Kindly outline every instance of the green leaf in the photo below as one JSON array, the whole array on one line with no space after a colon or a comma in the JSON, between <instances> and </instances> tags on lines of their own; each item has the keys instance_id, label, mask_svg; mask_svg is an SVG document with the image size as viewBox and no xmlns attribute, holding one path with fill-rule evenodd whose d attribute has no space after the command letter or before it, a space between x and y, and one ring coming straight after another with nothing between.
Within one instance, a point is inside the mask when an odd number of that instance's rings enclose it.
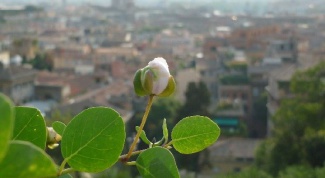
<instances>
[{"instance_id":1,"label":"green leaf","mask_svg":"<svg viewBox=\"0 0 325 178\"><path fill-rule=\"evenodd\" d=\"M163 136L165 140L165 145L168 141L168 137L169 135L168 134L168 130L166 120L165 118L163 121L162 131L163 129Z\"/></svg>"},{"instance_id":2,"label":"green leaf","mask_svg":"<svg viewBox=\"0 0 325 178\"><path fill-rule=\"evenodd\" d=\"M136 166L140 173L143 178L176 178L180 177L178 171L176 163L174 158L171 152L168 150L164 148L160 147L155 147L147 150L141 153L138 157L136 161Z\"/></svg>"},{"instance_id":3,"label":"green leaf","mask_svg":"<svg viewBox=\"0 0 325 178\"><path fill-rule=\"evenodd\" d=\"M11 138L14 121L14 114L13 105L10 99L4 95L0 93L0 138L0 163L1 161L5 155L9 145L9 142Z\"/></svg>"},{"instance_id":4,"label":"green leaf","mask_svg":"<svg viewBox=\"0 0 325 178\"><path fill-rule=\"evenodd\" d=\"M145 132L143 129L140 134L140 137L143 142L149 145L150 144L152 144L147 137ZM136 126L136 130L138 133L139 127L139 126Z\"/></svg>"},{"instance_id":5,"label":"green leaf","mask_svg":"<svg viewBox=\"0 0 325 178\"><path fill-rule=\"evenodd\" d=\"M19 140L28 141L43 149L45 149L46 145L47 135L45 121L40 112L38 109L29 107L15 107L15 112L16 112L14 128L12 140Z\"/></svg>"},{"instance_id":6,"label":"green leaf","mask_svg":"<svg viewBox=\"0 0 325 178\"><path fill-rule=\"evenodd\" d=\"M66 125L65 124L59 121L56 121L52 123L52 126L55 131L60 135L62 136L64 131L66 127Z\"/></svg>"},{"instance_id":7,"label":"green leaf","mask_svg":"<svg viewBox=\"0 0 325 178\"><path fill-rule=\"evenodd\" d=\"M124 146L125 136L125 129L123 120L115 110L103 107L96 107L94 108L90 108L85 110L72 119L63 132L61 144L61 151L64 158L64 163L66 162L73 168L78 171L91 172L97 172L102 171L111 166L117 162Z\"/></svg>"},{"instance_id":8,"label":"green leaf","mask_svg":"<svg viewBox=\"0 0 325 178\"><path fill-rule=\"evenodd\" d=\"M179 152L183 154L189 154L198 152L206 148L215 142L218 138L220 134L220 129L217 124L207 117L199 116L191 116L183 119L175 125L171 133L172 143L175 149Z\"/></svg>"},{"instance_id":9,"label":"green leaf","mask_svg":"<svg viewBox=\"0 0 325 178\"><path fill-rule=\"evenodd\" d=\"M43 150L29 142L23 141L11 141L9 147L7 154L3 160L0 164L0 177L6 177L23 178L28 177L37 178L52 177L56 177L57 168L55 164L52 160Z\"/></svg>"}]
</instances>

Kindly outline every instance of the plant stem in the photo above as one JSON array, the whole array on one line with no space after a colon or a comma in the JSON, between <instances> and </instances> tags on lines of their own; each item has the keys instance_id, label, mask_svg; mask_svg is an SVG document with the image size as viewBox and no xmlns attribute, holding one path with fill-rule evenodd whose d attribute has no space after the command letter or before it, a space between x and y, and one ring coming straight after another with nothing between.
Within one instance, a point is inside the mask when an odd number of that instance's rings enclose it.
<instances>
[{"instance_id":1,"label":"plant stem","mask_svg":"<svg viewBox=\"0 0 325 178\"><path fill-rule=\"evenodd\" d=\"M61 173L60 175L66 174L72 172L76 171L72 168L66 168L68 169L64 169Z\"/></svg>"},{"instance_id":2,"label":"plant stem","mask_svg":"<svg viewBox=\"0 0 325 178\"><path fill-rule=\"evenodd\" d=\"M142 131L146 122L149 112L153 102L154 95L150 95L149 98L148 105L147 103L146 109L144 114L138 131L135 137L133 142L130 147L129 151L126 156L124 160L125 162L131 157L133 150L134 150L139 138L140 134Z\"/></svg>"},{"instance_id":3,"label":"plant stem","mask_svg":"<svg viewBox=\"0 0 325 178\"><path fill-rule=\"evenodd\" d=\"M131 153L131 156L139 154L147 149L144 149L142 150L135 151ZM125 159L127 155L128 154L124 154L124 155L119 156L119 159L120 161Z\"/></svg>"},{"instance_id":4,"label":"plant stem","mask_svg":"<svg viewBox=\"0 0 325 178\"><path fill-rule=\"evenodd\" d=\"M60 166L58 171L58 175L61 175L63 171L64 167L67 162L66 159L64 159Z\"/></svg>"},{"instance_id":5,"label":"plant stem","mask_svg":"<svg viewBox=\"0 0 325 178\"><path fill-rule=\"evenodd\" d=\"M171 141L163 146L166 148L171 145L172 145L172 139Z\"/></svg>"}]
</instances>

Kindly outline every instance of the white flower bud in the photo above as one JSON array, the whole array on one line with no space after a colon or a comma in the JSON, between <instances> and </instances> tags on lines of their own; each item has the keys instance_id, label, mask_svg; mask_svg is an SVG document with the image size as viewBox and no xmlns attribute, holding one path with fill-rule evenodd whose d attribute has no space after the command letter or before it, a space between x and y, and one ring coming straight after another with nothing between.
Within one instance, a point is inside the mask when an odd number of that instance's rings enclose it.
<instances>
[{"instance_id":1,"label":"white flower bud","mask_svg":"<svg viewBox=\"0 0 325 178\"><path fill-rule=\"evenodd\" d=\"M158 95L164 91L167 86L170 75L167 63L165 59L163 58L155 58L154 60L149 62L148 65L149 69L153 72L153 84L151 93L157 95Z\"/></svg>"},{"instance_id":2,"label":"white flower bud","mask_svg":"<svg viewBox=\"0 0 325 178\"><path fill-rule=\"evenodd\" d=\"M175 88L175 82L172 76L170 75L168 67L166 60L160 57L161 58L156 58L148 63L148 64L149 65L142 69L138 70L135 76L134 81L135 92L140 96L151 95L164 96L168 96L172 94L174 92Z\"/></svg>"}]
</instances>

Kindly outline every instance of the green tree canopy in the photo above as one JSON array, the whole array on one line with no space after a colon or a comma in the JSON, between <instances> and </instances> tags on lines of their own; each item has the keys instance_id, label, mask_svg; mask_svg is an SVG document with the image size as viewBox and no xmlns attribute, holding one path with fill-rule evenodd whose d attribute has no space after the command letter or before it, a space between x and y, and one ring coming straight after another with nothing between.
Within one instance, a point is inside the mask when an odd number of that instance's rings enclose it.
<instances>
[{"instance_id":1,"label":"green tree canopy","mask_svg":"<svg viewBox=\"0 0 325 178\"><path fill-rule=\"evenodd\" d=\"M257 165L258 165L274 175L277 175L279 171L284 170L287 166L303 164L313 167L320 167L324 165L325 161L325 79L325 63L322 63L306 71L297 72L293 77L290 83L292 97L288 98L282 100L280 106L273 118L274 128L272 132L272 137L266 140L257 151Z\"/></svg>"},{"instance_id":2,"label":"green tree canopy","mask_svg":"<svg viewBox=\"0 0 325 178\"><path fill-rule=\"evenodd\" d=\"M208 108L210 104L210 94L205 83L201 82L198 83L190 82L187 87L186 93L185 94L186 100L183 106L180 108L178 118L179 120L185 117L192 115L209 115L208 112Z\"/></svg>"}]
</instances>

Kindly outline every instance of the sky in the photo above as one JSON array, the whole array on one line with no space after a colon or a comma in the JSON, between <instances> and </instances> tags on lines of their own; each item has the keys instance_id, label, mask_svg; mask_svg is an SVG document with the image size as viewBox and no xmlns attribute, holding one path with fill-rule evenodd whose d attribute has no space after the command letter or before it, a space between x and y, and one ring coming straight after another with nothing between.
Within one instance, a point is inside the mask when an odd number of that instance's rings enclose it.
<instances>
[{"instance_id":1,"label":"sky","mask_svg":"<svg viewBox=\"0 0 325 178\"><path fill-rule=\"evenodd\" d=\"M1 4L21 5L24 4L35 4L43 2L55 2L55 1L59 2L63 0L1 0L0 3ZM177 2L188 3L199 2L196 0L135 0L135 2L136 4L141 6L144 5L144 6L153 5L157 4L162 1L166 2L167 1L171 3L172 2ZM108 5L110 4L110 0L66 0L66 2L71 3L91 3L104 5ZM200 3L206 3L219 1L230 2L243 2L244 0L203 0L199 0ZM245 1L252 2L271 1L275 1L273 0L246 0Z\"/></svg>"}]
</instances>

